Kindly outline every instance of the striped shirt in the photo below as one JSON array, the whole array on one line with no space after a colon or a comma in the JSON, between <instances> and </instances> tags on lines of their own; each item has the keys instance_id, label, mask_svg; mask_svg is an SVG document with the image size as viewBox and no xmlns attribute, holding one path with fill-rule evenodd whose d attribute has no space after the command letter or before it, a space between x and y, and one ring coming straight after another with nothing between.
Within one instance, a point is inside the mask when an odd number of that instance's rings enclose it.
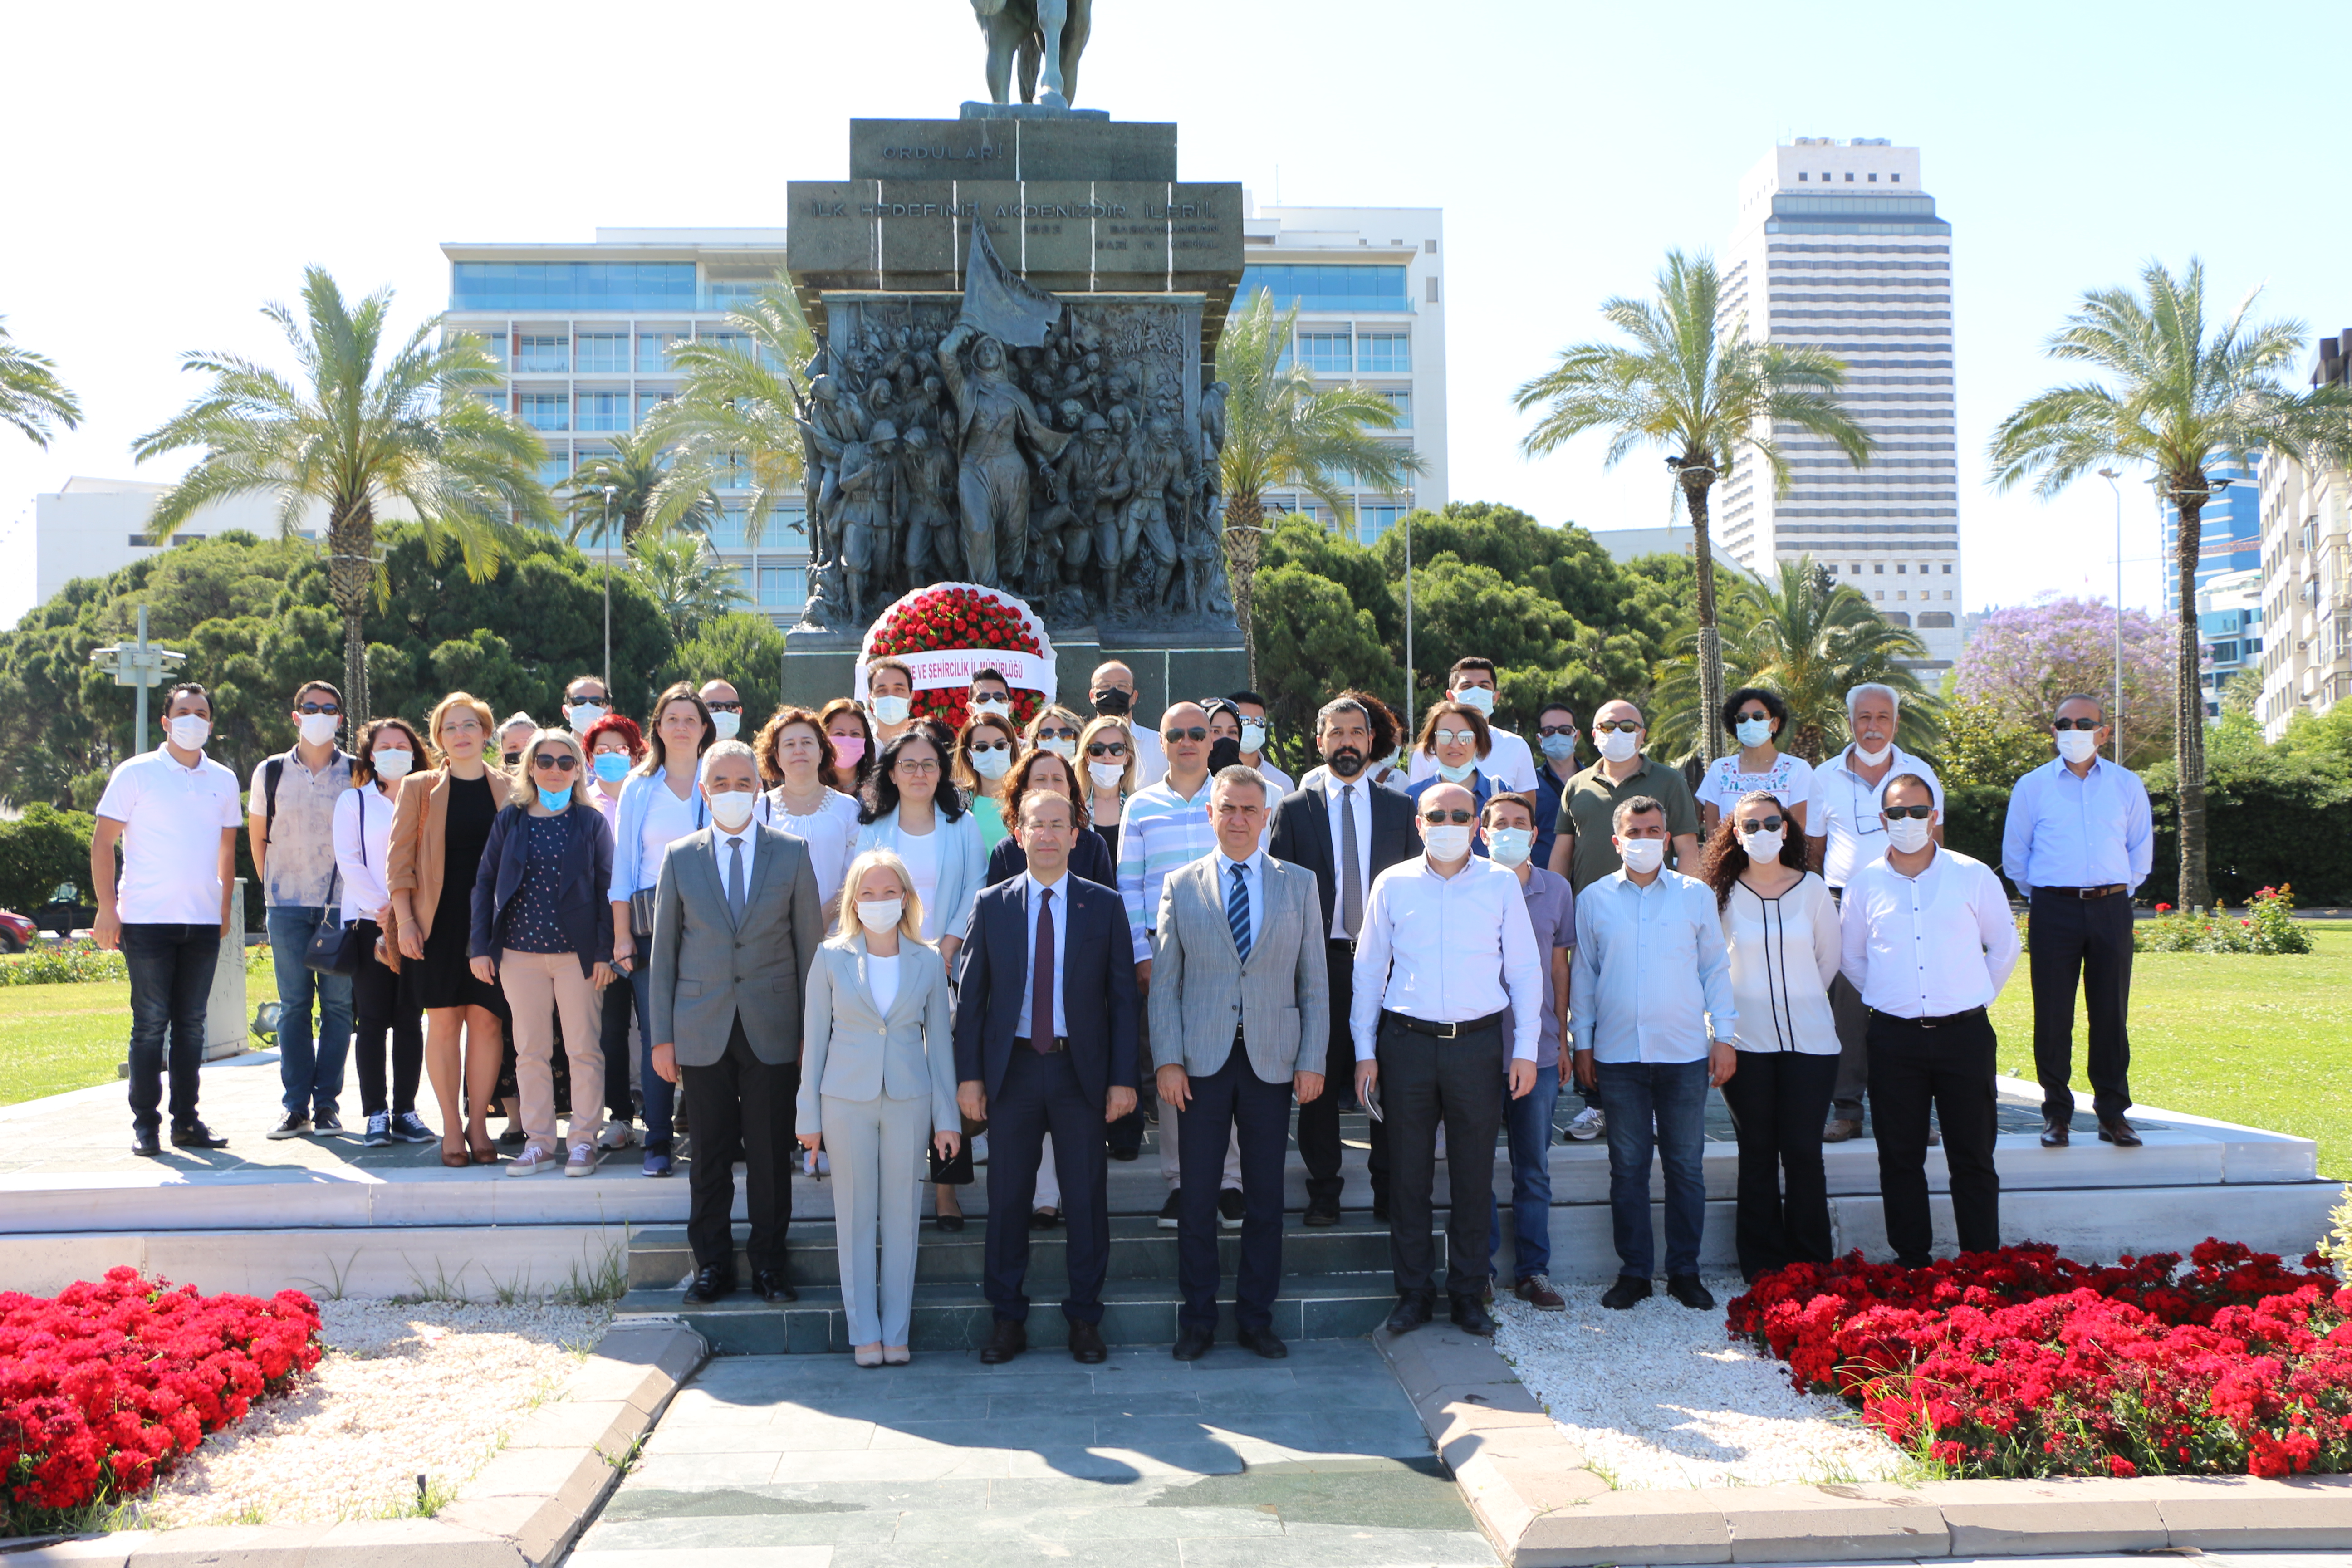
<instances>
[{"instance_id":1,"label":"striped shirt","mask_svg":"<svg viewBox=\"0 0 2352 1568\"><path fill-rule=\"evenodd\" d=\"M1194 796L1184 797L1164 778L1134 793L1123 807L1118 868L1119 888L1132 930L1138 962L1151 956L1148 932L1157 915L1162 885L1168 872L1213 852L1217 846L1208 810L1211 780L1204 776Z\"/></svg>"}]
</instances>

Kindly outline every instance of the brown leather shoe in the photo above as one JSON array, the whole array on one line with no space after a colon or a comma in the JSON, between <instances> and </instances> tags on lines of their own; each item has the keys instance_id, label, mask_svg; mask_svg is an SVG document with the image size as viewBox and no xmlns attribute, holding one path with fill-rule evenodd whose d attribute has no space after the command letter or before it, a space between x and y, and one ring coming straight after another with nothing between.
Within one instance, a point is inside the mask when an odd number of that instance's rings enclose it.
<instances>
[{"instance_id":1,"label":"brown leather shoe","mask_svg":"<svg viewBox=\"0 0 2352 1568\"><path fill-rule=\"evenodd\" d=\"M2042 1146L2053 1148L2069 1146L2071 1138L2071 1126L2069 1119L2045 1114L2043 1129L2039 1139Z\"/></svg>"},{"instance_id":2,"label":"brown leather shoe","mask_svg":"<svg viewBox=\"0 0 2352 1568\"><path fill-rule=\"evenodd\" d=\"M1822 1137L1824 1142L1843 1142L1855 1137L1862 1131L1863 1122L1858 1119L1833 1118L1827 1121L1824 1128Z\"/></svg>"},{"instance_id":3,"label":"brown leather shoe","mask_svg":"<svg viewBox=\"0 0 2352 1568\"><path fill-rule=\"evenodd\" d=\"M2142 1139L2123 1115L2099 1118L2099 1139L2121 1148L2137 1148L2142 1146Z\"/></svg>"},{"instance_id":4,"label":"brown leather shoe","mask_svg":"<svg viewBox=\"0 0 2352 1568\"><path fill-rule=\"evenodd\" d=\"M1545 1275L1535 1275L1517 1280L1514 1292L1517 1299L1542 1311L1564 1311L1565 1300L1553 1287Z\"/></svg>"},{"instance_id":5,"label":"brown leather shoe","mask_svg":"<svg viewBox=\"0 0 2352 1568\"><path fill-rule=\"evenodd\" d=\"M1019 1321L999 1319L994 1322L990 1338L979 1352L979 1360L984 1364L1001 1364L1010 1361L1026 1350L1025 1326Z\"/></svg>"}]
</instances>

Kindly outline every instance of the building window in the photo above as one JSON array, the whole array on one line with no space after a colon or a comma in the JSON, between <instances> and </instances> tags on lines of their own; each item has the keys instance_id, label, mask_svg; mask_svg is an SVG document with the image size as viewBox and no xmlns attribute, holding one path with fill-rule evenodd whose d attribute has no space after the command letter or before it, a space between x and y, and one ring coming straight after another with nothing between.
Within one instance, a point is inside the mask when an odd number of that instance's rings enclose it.
<instances>
[{"instance_id":1,"label":"building window","mask_svg":"<svg viewBox=\"0 0 2352 1568\"><path fill-rule=\"evenodd\" d=\"M1919 629L1950 629L1954 625L1954 617L1950 612L1933 611L1921 613L1918 617Z\"/></svg>"},{"instance_id":2,"label":"building window","mask_svg":"<svg viewBox=\"0 0 2352 1568\"><path fill-rule=\"evenodd\" d=\"M1425 297L1427 303L1440 303L1440 288L1438 277L1431 276L1425 279Z\"/></svg>"},{"instance_id":3,"label":"building window","mask_svg":"<svg viewBox=\"0 0 2352 1568\"><path fill-rule=\"evenodd\" d=\"M1385 390L1380 395L1388 402L1394 416L1394 429L1412 429L1412 394L1405 390Z\"/></svg>"},{"instance_id":4,"label":"building window","mask_svg":"<svg viewBox=\"0 0 2352 1568\"><path fill-rule=\"evenodd\" d=\"M800 506L780 507L772 509L762 536L762 546L782 552L805 551L808 547L805 508Z\"/></svg>"},{"instance_id":5,"label":"building window","mask_svg":"<svg viewBox=\"0 0 2352 1568\"><path fill-rule=\"evenodd\" d=\"M620 391L583 391L577 395L575 428L584 431L623 431L630 428L630 398L627 393Z\"/></svg>"},{"instance_id":6,"label":"building window","mask_svg":"<svg viewBox=\"0 0 2352 1568\"><path fill-rule=\"evenodd\" d=\"M625 333L581 333L576 340L577 355L576 367L580 373L626 374L629 369L629 336Z\"/></svg>"},{"instance_id":7,"label":"building window","mask_svg":"<svg viewBox=\"0 0 2352 1568\"><path fill-rule=\"evenodd\" d=\"M1878 175L1874 173L1868 175L1868 183L1877 183Z\"/></svg>"},{"instance_id":8,"label":"building window","mask_svg":"<svg viewBox=\"0 0 2352 1568\"><path fill-rule=\"evenodd\" d=\"M1429 238L1424 241L1424 249L1426 254L1436 254L1438 250L1438 241L1434 238Z\"/></svg>"},{"instance_id":9,"label":"building window","mask_svg":"<svg viewBox=\"0 0 2352 1568\"><path fill-rule=\"evenodd\" d=\"M1885 574L1885 568L1884 563L1874 563L1873 570L1874 574Z\"/></svg>"},{"instance_id":10,"label":"building window","mask_svg":"<svg viewBox=\"0 0 2352 1568\"><path fill-rule=\"evenodd\" d=\"M740 331L704 331L698 333L698 340L703 342L712 344L723 350L748 357L751 354L753 346L750 334Z\"/></svg>"},{"instance_id":11,"label":"building window","mask_svg":"<svg viewBox=\"0 0 2352 1568\"><path fill-rule=\"evenodd\" d=\"M1895 599L1899 602L1907 600L1907 592L1899 589L1895 594Z\"/></svg>"},{"instance_id":12,"label":"building window","mask_svg":"<svg viewBox=\"0 0 2352 1568\"><path fill-rule=\"evenodd\" d=\"M537 374L563 373L569 369L569 341L562 335L518 335L515 370L520 373Z\"/></svg>"},{"instance_id":13,"label":"building window","mask_svg":"<svg viewBox=\"0 0 2352 1568\"><path fill-rule=\"evenodd\" d=\"M1890 183L1899 183L1901 176L1899 173L1895 173L1890 177Z\"/></svg>"},{"instance_id":14,"label":"building window","mask_svg":"<svg viewBox=\"0 0 2352 1568\"><path fill-rule=\"evenodd\" d=\"M538 466L538 479L542 487L552 489L566 482L571 476L572 469L569 458L561 455L555 455L542 459Z\"/></svg>"},{"instance_id":15,"label":"building window","mask_svg":"<svg viewBox=\"0 0 2352 1568\"><path fill-rule=\"evenodd\" d=\"M518 395L519 412L524 424L533 429L546 431L562 431L570 429L569 395L562 393L524 393Z\"/></svg>"},{"instance_id":16,"label":"building window","mask_svg":"<svg viewBox=\"0 0 2352 1568\"><path fill-rule=\"evenodd\" d=\"M1863 572L1863 563L1853 563L1851 568L1851 574L1861 574Z\"/></svg>"},{"instance_id":17,"label":"building window","mask_svg":"<svg viewBox=\"0 0 2352 1568\"><path fill-rule=\"evenodd\" d=\"M1804 172L1800 172L1799 178L1801 183L1805 183L1809 181L1809 174Z\"/></svg>"},{"instance_id":18,"label":"building window","mask_svg":"<svg viewBox=\"0 0 2352 1568\"><path fill-rule=\"evenodd\" d=\"M1943 597L1945 601L1950 601L1953 596L1953 591L1949 590L1943 590Z\"/></svg>"},{"instance_id":19,"label":"building window","mask_svg":"<svg viewBox=\"0 0 2352 1568\"><path fill-rule=\"evenodd\" d=\"M1408 374L1412 370L1410 334L1365 332L1357 336L1357 370L1362 374Z\"/></svg>"},{"instance_id":20,"label":"building window","mask_svg":"<svg viewBox=\"0 0 2352 1568\"><path fill-rule=\"evenodd\" d=\"M806 568L799 566L762 566L759 571L758 606L762 611L790 610L801 608L806 602Z\"/></svg>"},{"instance_id":21,"label":"building window","mask_svg":"<svg viewBox=\"0 0 2352 1568\"><path fill-rule=\"evenodd\" d=\"M1942 574L1948 575L1952 574L1952 566L1948 563L1943 565L1942 570Z\"/></svg>"},{"instance_id":22,"label":"building window","mask_svg":"<svg viewBox=\"0 0 2352 1568\"><path fill-rule=\"evenodd\" d=\"M1904 574L1907 572L1907 567L1906 563L1897 563L1895 566L1896 574Z\"/></svg>"},{"instance_id":23,"label":"building window","mask_svg":"<svg viewBox=\"0 0 2352 1568\"><path fill-rule=\"evenodd\" d=\"M1833 575L1838 574L1839 569L1834 563L1829 563L1824 564L1823 570L1829 574Z\"/></svg>"},{"instance_id":24,"label":"building window","mask_svg":"<svg viewBox=\"0 0 2352 1568\"><path fill-rule=\"evenodd\" d=\"M1317 374L1347 375L1353 372L1351 334L1347 328L1335 331L1300 331L1299 336L1299 355L1307 368Z\"/></svg>"},{"instance_id":25,"label":"building window","mask_svg":"<svg viewBox=\"0 0 2352 1568\"><path fill-rule=\"evenodd\" d=\"M691 262L578 262L569 263L459 262L452 264L452 310L685 310L694 309L696 266Z\"/></svg>"},{"instance_id":26,"label":"building window","mask_svg":"<svg viewBox=\"0 0 2352 1568\"><path fill-rule=\"evenodd\" d=\"M664 332L637 333L635 370L640 374L669 374L674 368L668 353L672 345L683 340L683 334Z\"/></svg>"},{"instance_id":27,"label":"building window","mask_svg":"<svg viewBox=\"0 0 2352 1568\"><path fill-rule=\"evenodd\" d=\"M641 424L651 416L659 405L670 400L672 394L655 392L639 392L635 396L635 421Z\"/></svg>"},{"instance_id":28,"label":"building window","mask_svg":"<svg viewBox=\"0 0 2352 1568\"><path fill-rule=\"evenodd\" d=\"M1844 183L1854 183L1854 174L1851 172L1847 172L1844 176Z\"/></svg>"},{"instance_id":29,"label":"building window","mask_svg":"<svg viewBox=\"0 0 2352 1568\"><path fill-rule=\"evenodd\" d=\"M1874 590L1873 595L1874 601L1883 602L1886 597L1885 590Z\"/></svg>"},{"instance_id":30,"label":"building window","mask_svg":"<svg viewBox=\"0 0 2352 1568\"><path fill-rule=\"evenodd\" d=\"M1246 268L1235 297L1237 308L1244 306L1261 289L1271 292L1277 311L1296 306L1307 312L1406 311L1411 309L1405 265L1311 264L1291 263Z\"/></svg>"},{"instance_id":31,"label":"building window","mask_svg":"<svg viewBox=\"0 0 2352 1568\"><path fill-rule=\"evenodd\" d=\"M746 547L745 510L740 505L719 508L707 526L706 537L712 549L725 551L740 550Z\"/></svg>"},{"instance_id":32,"label":"building window","mask_svg":"<svg viewBox=\"0 0 2352 1568\"><path fill-rule=\"evenodd\" d=\"M1911 626L1911 617L1907 612L1899 611L1885 612L1885 618L1890 625L1908 629Z\"/></svg>"},{"instance_id":33,"label":"building window","mask_svg":"<svg viewBox=\"0 0 2352 1568\"><path fill-rule=\"evenodd\" d=\"M1358 508L1358 533L1360 542L1369 546L1397 524L1411 508L1398 504L1367 504Z\"/></svg>"}]
</instances>

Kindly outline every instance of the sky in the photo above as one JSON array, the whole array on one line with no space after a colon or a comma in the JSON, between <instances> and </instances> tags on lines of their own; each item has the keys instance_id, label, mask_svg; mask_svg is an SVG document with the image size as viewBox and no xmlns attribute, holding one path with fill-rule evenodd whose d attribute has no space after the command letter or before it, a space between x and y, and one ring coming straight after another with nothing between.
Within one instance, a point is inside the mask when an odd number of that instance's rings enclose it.
<instances>
[{"instance_id":1,"label":"sky","mask_svg":"<svg viewBox=\"0 0 2352 1568\"><path fill-rule=\"evenodd\" d=\"M1807 7L1692 3L1668 7L1534 0L1100 0L1076 100L1122 120L1178 121L1183 178L1244 183L1262 203L1444 208L1452 492L1593 528L1660 526L1670 498L1654 455L1603 469L1599 436L1533 462L1510 395L1567 343L1606 335L1600 302L1647 290L1667 249L1719 250L1727 243L1739 177L1774 144L1800 135L1884 137L1922 149L1923 185L1953 226L1964 592L1971 609L2057 593L2112 596L2116 501L2095 479L2052 500L1990 489L1981 453L2000 417L2067 373L2042 352L2084 289L2131 283L2145 260L2205 259L2216 312L2263 286L2254 316L2299 320L2313 335L2352 327L2352 213L2328 175L2342 150L2336 76L2352 32L2344 0L2245 0L2226 15L2171 0ZM0 429L0 529L28 523L33 498L76 474L171 479L194 455L133 467L129 447L199 390L180 353L226 348L289 363L259 306L296 297L305 264L325 265L352 295L389 285L404 325L446 305L446 241L588 241L598 226L782 226L785 181L845 177L850 117L950 117L985 89L969 0L704 0L689 6L411 0L393 8L232 0L205 7L23 5L11 12L9 221L0 250L0 314L20 344L53 356L87 416L45 452ZM2126 487L2125 601L2157 602L2156 515L2144 489Z\"/></svg>"}]
</instances>

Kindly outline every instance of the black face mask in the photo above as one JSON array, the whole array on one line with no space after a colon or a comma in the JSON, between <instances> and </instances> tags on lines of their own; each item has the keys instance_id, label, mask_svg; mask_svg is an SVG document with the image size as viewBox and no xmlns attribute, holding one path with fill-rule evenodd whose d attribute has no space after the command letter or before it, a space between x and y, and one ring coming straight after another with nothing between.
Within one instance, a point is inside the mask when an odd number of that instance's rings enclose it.
<instances>
[{"instance_id":1,"label":"black face mask","mask_svg":"<svg viewBox=\"0 0 2352 1568\"><path fill-rule=\"evenodd\" d=\"M1238 764L1240 757L1240 747L1237 740L1230 737L1220 737L1211 743L1207 767L1213 775L1224 768Z\"/></svg>"},{"instance_id":2,"label":"black face mask","mask_svg":"<svg viewBox=\"0 0 2352 1568\"><path fill-rule=\"evenodd\" d=\"M1106 716L1124 716L1131 710L1132 700L1128 692L1115 689L1091 693L1092 703L1097 715Z\"/></svg>"},{"instance_id":3,"label":"black face mask","mask_svg":"<svg viewBox=\"0 0 2352 1568\"><path fill-rule=\"evenodd\" d=\"M1365 758L1362 752L1352 747L1343 747L1336 753L1327 756L1326 761L1331 771L1343 779L1352 779L1361 772L1365 765Z\"/></svg>"}]
</instances>

